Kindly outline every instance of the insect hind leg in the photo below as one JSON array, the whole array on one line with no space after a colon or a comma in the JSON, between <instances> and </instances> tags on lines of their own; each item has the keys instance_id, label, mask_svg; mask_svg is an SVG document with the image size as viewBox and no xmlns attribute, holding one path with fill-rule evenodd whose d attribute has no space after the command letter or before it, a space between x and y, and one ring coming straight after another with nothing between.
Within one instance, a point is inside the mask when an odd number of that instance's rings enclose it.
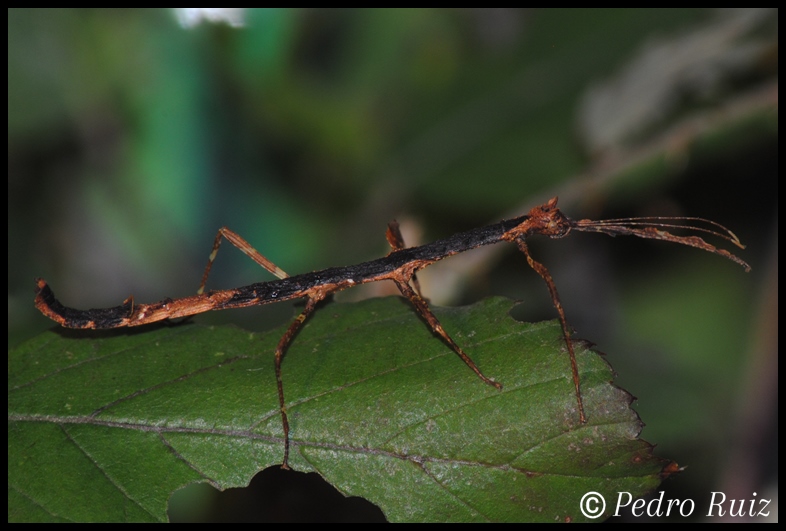
<instances>
[{"instance_id":1,"label":"insect hind leg","mask_svg":"<svg viewBox=\"0 0 786 531\"><path fill-rule=\"evenodd\" d=\"M308 297L305 308L290 325L278 343L275 353L275 372L278 392L280 411L284 436L285 447L282 468L289 469L288 462L290 446L288 415L287 416L285 401L281 368L283 359L289 347L297 333L305 321L315 310L318 303L327 295L323 293L319 292L314 295Z\"/></svg>"},{"instance_id":2,"label":"insect hind leg","mask_svg":"<svg viewBox=\"0 0 786 531\"><path fill-rule=\"evenodd\" d=\"M289 275L257 251L244 239L236 233L226 227L223 227L218 230L211 253L202 278L200 286L197 293L201 295L204 291L207 279L220 246L223 238L227 240L261 266L279 279L287 278Z\"/></svg>"}]
</instances>

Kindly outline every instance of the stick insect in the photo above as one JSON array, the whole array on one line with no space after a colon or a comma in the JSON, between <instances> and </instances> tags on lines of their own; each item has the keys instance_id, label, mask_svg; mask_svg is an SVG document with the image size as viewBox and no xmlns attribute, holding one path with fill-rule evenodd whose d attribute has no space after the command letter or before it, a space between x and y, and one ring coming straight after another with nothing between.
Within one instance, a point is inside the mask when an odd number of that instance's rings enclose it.
<instances>
[{"instance_id":1,"label":"stick insect","mask_svg":"<svg viewBox=\"0 0 786 531\"><path fill-rule=\"evenodd\" d=\"M504 241L514 243L524 254L529 264L544 280L561 323L562 333L570 361L579 421L587 423L581 391L581 385L569 325L554 282L547 268L531 256L526 239L537 234L560 239L574 231L603 233L611 236L628 235L682 244L720 255L750 270L750 266L732 253L709 244L697 235L681 236L672 234L664 229L681 229L714 235L730 242L740 248L744 247L734 233L714 221L693 217L645 217L602 220L571 220L557 208L557 196L544 204L532 208L528 214L464 232L422 246L406 248L397 224L391 221L385 235L392 249L385 257L351 266L337 267L291 276L259 253L239 235L225 227L219 229L197 295L176 299L168 298L152 304L136 304L131 296L119 306L105 309L80 310L62 306L44 279L36 279L35 305L44 315L65 327L80 329L102 329L143 325L166 319L185 317L212 310L247 307L303 298L307 300L304 308L282 336L275 351L275 371L284 437L283 468L288 468L290 434L281 368L286 351L299 330L321 301L333 293L361 284L390 279L412 304L434 334L438 335L484 383L501 390L502 384L486 376L444 329L420 293L416 272L440 260L474 248ZM274 280L226 290L204 291L208 276L223 238L227 240L276 277ZM690 223L707 225L700 228Z\"/></svg>"}]
</instances>

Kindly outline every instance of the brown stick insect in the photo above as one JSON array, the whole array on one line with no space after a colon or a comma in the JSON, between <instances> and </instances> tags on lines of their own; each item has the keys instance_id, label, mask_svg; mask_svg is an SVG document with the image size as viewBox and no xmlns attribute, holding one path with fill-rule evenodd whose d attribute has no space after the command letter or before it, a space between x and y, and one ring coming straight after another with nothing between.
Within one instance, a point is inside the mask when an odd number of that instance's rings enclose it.
<instances>
[{"instance_id":1,"label":"brown stick insect","mask_svg":"<svg viewBox=\"0 0 786 531\"><path fill-rule=\"evenodd\" d=\"M218 231L197 295L176 299L168 298L152 304L136 304L131 296L122 305L105 309L80 310L62 306L44 279L36 279L35 305L43 314L65 327L80 329L103 329L140 325L198 314L206 311L254 306L301 298L306 298L305 308L284 333L275 350L275 368L280 410L285 440L282 466L288 469L289 447L289 428L281 368L286 351L304 322L317 309L317 304L331 294L361 284L391 279L428 325L484 383L502 390L502 384L486 376L444 329L420 293L416 272L442 259L478 247L504 241L514 243L525 255L529 264L544 280L559 318L570 361L580 423L586 423L580 380L569 326L554 282L546 267L531 257L526 240L536 234L560 239L575 231L604 233L611 236L628 235L682 244L720 255L750 270L749 264L725 250L717 248L696 235L682 236L672 234L665 229L681 229L714 235L744 248L734 233L715 222L696 217L646 217L603 220L571 220L557 208L557 197L535 208L525 215L456 234L450 237L417 247L406 248L396 222L389 223L386 235L392 250L387 256L364 263L290 276L258 252L239 235L225 227ZM222 239L226 239L279 279L231 289L203 292ZM690 224L704 223L705 228Z\"/></svg>"}]
</instances>

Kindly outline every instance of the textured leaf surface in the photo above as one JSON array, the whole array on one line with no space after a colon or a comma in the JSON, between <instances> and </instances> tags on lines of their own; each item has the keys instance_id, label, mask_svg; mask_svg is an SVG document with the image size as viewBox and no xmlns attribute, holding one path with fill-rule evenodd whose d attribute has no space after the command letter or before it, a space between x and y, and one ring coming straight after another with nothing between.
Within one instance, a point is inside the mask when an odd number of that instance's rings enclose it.
<instances>
[{"instance_id":1,"label":"textured leaf surface","mask_svg":"<svg viewBox=\"0 0 786 531\"><path fill-rule=\"evenodd\" d=\"M316 313L293 343L283 367L292 441L291 467L319 473L344 493L373 501L392 521L582 521L578 503L586 491L598 491L610 499L618 491L629 491L635 498L656 487L666 462L651 456L651 446L637 437L643 424L629 407L630 395L611 385L612 371L601 357L576 343L588 424L579 425L568 357L556 322L529 324L514 321L508 313L514 302L496 297L468 307L435 309L444 326L485 372L505 385L501 392L481 382L440 339L433 335L402 299L388 298L353 304L329 304ZM192 482L206 481L221 489L245 486L257 471L281 462L283 446L272 355L283 328L258 335L232 327L185 325L116 332L50 330L9 352L8 442L9 520L164 521L170 493Z\"/></svg>"}]
</instances>

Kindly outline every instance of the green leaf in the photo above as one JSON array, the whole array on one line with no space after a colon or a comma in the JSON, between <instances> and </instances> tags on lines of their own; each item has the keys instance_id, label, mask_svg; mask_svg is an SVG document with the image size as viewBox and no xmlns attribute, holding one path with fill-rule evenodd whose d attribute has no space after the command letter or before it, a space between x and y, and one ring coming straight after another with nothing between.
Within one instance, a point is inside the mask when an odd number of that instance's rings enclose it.
<instances>
[{"instance_id":1,"label":"green leaf","mask_svg":"<svg viewBox=\"0 0 786 531\"><path fill-rule=\"evenodd\" d=\"M317 311L293 342L282 367L292 438L291 467L302 472L316 471L346 495L361 496L378 505L391 521L584 521L578 503L585 492L598 491L611 501L620 490L638 497L657 487L668 463L651 455L652 446L637 438L643 424L629 407L631 395L611 385L612 370L599 355L576 343L588 424L580 425L568 358L557 322L522 324L509 316L513 301L495 297L467 307L434 309L445 328L487 374L505 385L501 392L480 381L437 336L433 335L403 299L387 298L352 304L329 304ZM281 463L283 438L273 366L273 351L285 327L258 335L232 327L208 327L186 324L117 332L50 330L9 352L8 419L9 521L166 521L167 500L174 491L192 482L208 482L220 489L245 486L259 470ZM604 515L614 512L610 502Z\"/></svg>"}]
</instances>

